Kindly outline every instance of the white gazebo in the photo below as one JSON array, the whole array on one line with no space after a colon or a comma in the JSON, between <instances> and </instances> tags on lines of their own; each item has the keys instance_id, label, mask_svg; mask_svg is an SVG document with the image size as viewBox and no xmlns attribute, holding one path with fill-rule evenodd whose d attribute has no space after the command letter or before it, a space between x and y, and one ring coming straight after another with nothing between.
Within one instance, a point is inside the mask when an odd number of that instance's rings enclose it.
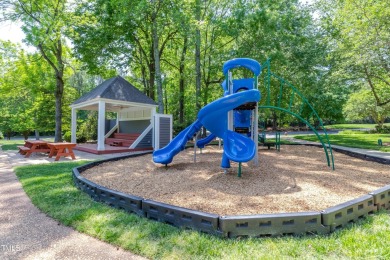
<instances>
[{"instance_id":1,"label":"white gazebo","mask_svg":"<svg viewBox=\"0 0 390 260\"><path fill-rule=\"evenodd\" d=\"M70 105L72 110L71 119L71 142L76 144L77 110L89 110L98 111L98 124L97 151L105 151L105 139L115 133L129 133L127 134L138 133L137 137L128 148L133 149L141 147L156 147L156 142L158 141L157 149L160 146L161 140L156 140L156 137L170 140L172 137L172 115L161 115L156 113L157 104L150 98L144 94L123 78L119 76L108 79L88 93L84 95ZM117 117L116 124L107 133L105 115L106 112L117 112ZM161 133L160 129L167 127L160 127L160 123L156 128L156 121L160 121L167 122L167 120L160 120L161 117L165 119L169 119L169 131Z\"/></svg>"}]
</instances>

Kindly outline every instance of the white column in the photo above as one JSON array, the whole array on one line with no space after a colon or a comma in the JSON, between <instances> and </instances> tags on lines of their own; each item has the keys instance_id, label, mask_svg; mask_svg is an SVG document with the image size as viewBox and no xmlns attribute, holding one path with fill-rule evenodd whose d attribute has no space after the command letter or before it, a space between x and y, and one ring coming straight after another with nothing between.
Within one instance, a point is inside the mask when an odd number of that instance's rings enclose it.
<instances>
[{"instance_id":1,"label":"white column","mask_svg":"<svg viewBox=\"0 0 390 260\"><path fill-rule=\"evenodd\" d=\"M104 144L105 140L104 135L105 137L105 102L103 101L99 101L98 104L98 141L97 150L105 150L105 146Z\"/></svg>"},{"instance_id":2,"label":"white column","mask_svg":"<svg viewBox=\"0 0 390 260\"><path fill-rule=\"evenodd\" d=\"M77 110L74 108L72 108L71 115L71 143L76 143L77 141L76 135L77 125Z\"/></svg>"}]
</instances>

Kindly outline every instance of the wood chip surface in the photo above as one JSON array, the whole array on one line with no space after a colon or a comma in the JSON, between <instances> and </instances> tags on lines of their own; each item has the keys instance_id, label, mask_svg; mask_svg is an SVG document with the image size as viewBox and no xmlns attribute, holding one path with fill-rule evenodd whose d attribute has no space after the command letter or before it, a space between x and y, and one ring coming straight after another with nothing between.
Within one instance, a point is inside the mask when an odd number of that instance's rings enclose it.
<instances>
[{"instance_id":1,"label":"wood chip surface","mask_svg":"<svg viewBox=\"0 0 390 260\"><path fill-rule=\"evenodd\" d=\"M390 183L390 166L373 162L366 161L335 152L334 155L336 171L327 166L325 154L322 148L308 146L284 145L278 153L275 149L259 148L259 167L254 166L252 162L242 164L242 177L238 179L237 174L238 163L231 163L232 168L225 174L220 167L222 152L217 146L209 146L202 150L202 155L197 150L196 163L194 163L194 149L187 149L179 153L168 167L153 163L151 154L112 162L107 162L83 172L83 176L91 181L111 189L153 200L187 208L222 215L245 215L292 212L319 211L359 197L384 186Z\"/></svg>"}]
</instances>

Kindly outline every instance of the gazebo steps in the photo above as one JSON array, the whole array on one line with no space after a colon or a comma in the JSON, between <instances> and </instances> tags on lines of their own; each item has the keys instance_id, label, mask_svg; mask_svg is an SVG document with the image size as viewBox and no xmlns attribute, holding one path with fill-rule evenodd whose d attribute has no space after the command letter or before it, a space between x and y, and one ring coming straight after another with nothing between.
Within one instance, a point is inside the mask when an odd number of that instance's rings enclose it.
<instances>
[{"instance_id":1,"label":"gazebo steps","mask_svg":"<svg viewBox=\"0 0 390 260\"><path fill-rule=\"evenodd\" d=\"M73 149L80 151L95 154L100 154L98 155L105 154L124 153L132 152L145 151L150 151L154 149L152 147L148 148L142 148L130 149L127 147L119 147L111 146L106 144L104 150L98 150L97 148L97 144L77 144L77 146Z\"/></svg>"},{"instance_id":2,"label":"gazebo steps","mask_svg":"<svg viewBox=\"0 0 390 260\"><path fill-rule=\"evenodd\" d=\"M141 135L139 134L133 134L119 133L115 133L114 132L113 137L107 138L105 139L105 143L111 146L115 146L128 147Z\"/></svg>"}]
</instances>

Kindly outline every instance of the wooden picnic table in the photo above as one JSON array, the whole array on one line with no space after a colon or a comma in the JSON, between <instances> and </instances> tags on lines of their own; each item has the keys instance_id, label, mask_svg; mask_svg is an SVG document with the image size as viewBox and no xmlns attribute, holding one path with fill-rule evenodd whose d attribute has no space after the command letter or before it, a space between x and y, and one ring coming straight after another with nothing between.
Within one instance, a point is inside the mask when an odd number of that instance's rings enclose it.
<instances>
[{"instance_id":1,"label":"wooden picnic table","mask_svg":"<svg viewBox=\"0 0 390 260\"><path fill-rule=\"evenodd\" d=\"M76 144L74 143L68 143L64 142L62 143L48 143L48 145L50 149L49 158L52 158L53 155L56 155L55 161L58 161L62 155L64 157L67 156L71 156L72 160L74 160L76 159L72 148L76 146Z\"/></svg>"},{"instance_id":2,"label":"wooden picnic table","mask_svg":"<svg viewBox=\"0 0 390 260\"><path fill-rule=\"evenodd\" d=\"M50 152L50 148L48 146L48 142L40 140L25 140L25 145L23 146L18 146L19 150L19 152L27 158L34 152L43 152L45 153Z\"/></svg>"}]
</instances>

